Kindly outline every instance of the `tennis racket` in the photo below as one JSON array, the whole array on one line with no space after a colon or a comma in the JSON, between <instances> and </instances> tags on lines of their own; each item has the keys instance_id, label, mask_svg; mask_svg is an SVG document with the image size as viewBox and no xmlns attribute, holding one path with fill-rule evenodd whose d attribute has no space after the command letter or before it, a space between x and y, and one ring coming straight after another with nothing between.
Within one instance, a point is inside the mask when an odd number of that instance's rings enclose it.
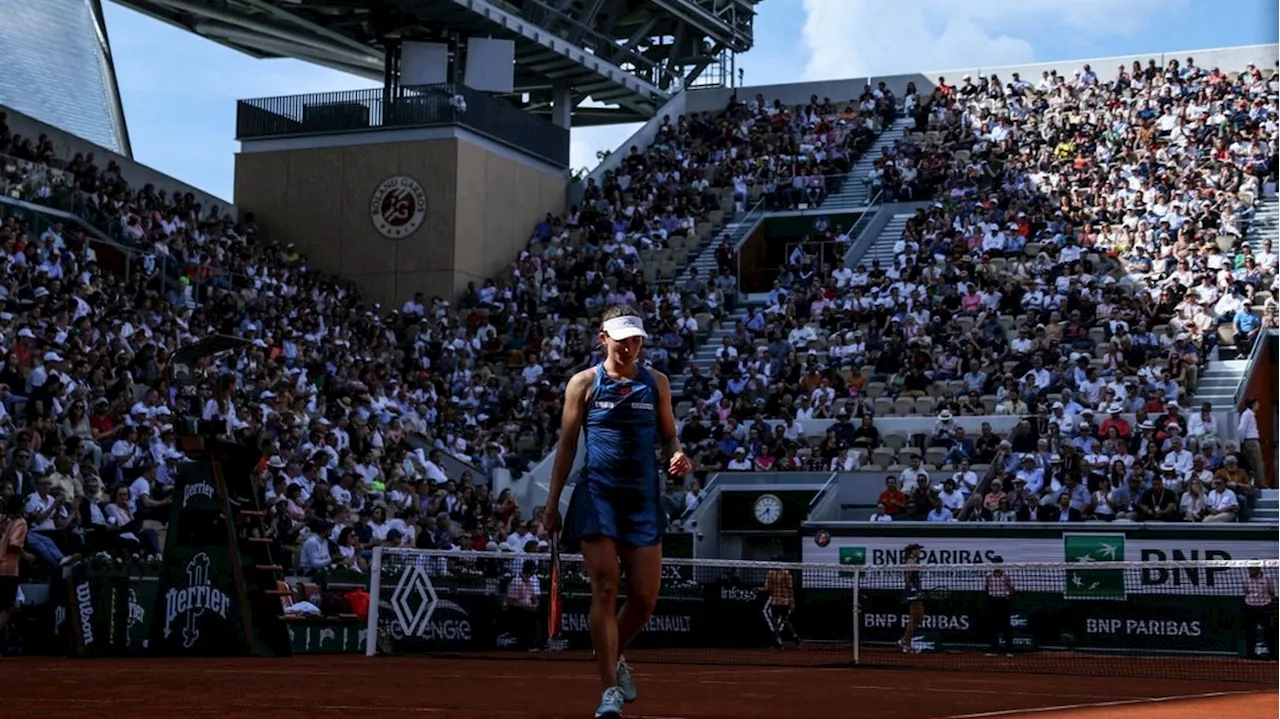
<instances>
[{"instance_id":1,"label":"tennis racket","mask_svg":"<svg viewBox=\"0 0 1280 719\"><path fill-rule=\"evenodd\" d=\"M562 610L561 587L560 554L559 537L558 533L552 537L550 555L550 568L548 606L549 610L548 627L548 638L552 640L556 639L560 631Z\"/></svg>"}]
</instances>

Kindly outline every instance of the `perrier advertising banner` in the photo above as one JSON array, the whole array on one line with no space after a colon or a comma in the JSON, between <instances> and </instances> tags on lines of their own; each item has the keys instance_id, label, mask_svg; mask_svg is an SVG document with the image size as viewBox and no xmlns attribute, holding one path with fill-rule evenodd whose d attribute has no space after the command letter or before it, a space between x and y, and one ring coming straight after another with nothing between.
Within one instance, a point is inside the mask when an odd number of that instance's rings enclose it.
<instances>
[{"instance_id":1,"label":"perrier advertising banner","mask_svg":"<svg viewBox=\"0 0 1280 719\"><path fill-rule=\"evenodd\" d=\"M180 465L176 482L163 568L155 601L149 649L163 655L219 655L244 653L247 645L241 608L243 595L237 586L231 538L226 517L228 510L209 464L192 462Z\"/></svg>"}]
</instances>

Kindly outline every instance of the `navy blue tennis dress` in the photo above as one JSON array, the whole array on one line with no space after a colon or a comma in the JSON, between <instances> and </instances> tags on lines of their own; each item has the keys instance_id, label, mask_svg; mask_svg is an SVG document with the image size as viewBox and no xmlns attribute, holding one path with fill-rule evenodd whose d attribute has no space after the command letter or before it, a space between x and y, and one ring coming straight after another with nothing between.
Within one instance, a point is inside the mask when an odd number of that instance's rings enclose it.
<instances>
[{"instance_id":1,"label":"navy blue tennis dress","mask_svg":"<svg viewBox=\"0 0 1280 719\"><path fill-rule=\"evenodd\" d=\"M656 459L658 387L653 377L644 367L639 367L635 378L618 380L611 378L600 363L596 368L592 390L588 396L583 430L585 435L585 460L583 469L572 495L562 534L563 541L568 551L577 551L580 539L605 535L630 546L652 546L660 543L665 526L665 516L660 507L660 490Z\"/></svg>"},{"instance_id":2,"label":"navy blue tennis dress","mask_svg":"<svg viewBox=\"0 0 1280 719\"><path fill-rule=\"evenodd\" d=\"M910 567L904 574L904 585L903 604L909 604L914 602L923 600L924 596L921 585L921 580L918 563L910 563L906 566Z\"/></svg>"}]
</instances>

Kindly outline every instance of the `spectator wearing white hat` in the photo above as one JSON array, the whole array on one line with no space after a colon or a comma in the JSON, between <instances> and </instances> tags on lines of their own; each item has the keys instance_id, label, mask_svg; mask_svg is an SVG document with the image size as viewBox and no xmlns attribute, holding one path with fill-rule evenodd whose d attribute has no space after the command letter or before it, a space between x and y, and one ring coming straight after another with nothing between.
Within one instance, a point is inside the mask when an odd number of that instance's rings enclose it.
<instances>
[{"instance_id":1,"label":"spectator wearing white hat","mask_svg":"<svg viewBox=\"0 0 1280 719\"><path fill-rule=\"evenodd\" d=\"M949 409L943 409L939 414L935 422L933 435L931 439L931 446L941 447L949 449L952 445L959 425L955 420L952 413Z\"/></svg>"}]
</instances>

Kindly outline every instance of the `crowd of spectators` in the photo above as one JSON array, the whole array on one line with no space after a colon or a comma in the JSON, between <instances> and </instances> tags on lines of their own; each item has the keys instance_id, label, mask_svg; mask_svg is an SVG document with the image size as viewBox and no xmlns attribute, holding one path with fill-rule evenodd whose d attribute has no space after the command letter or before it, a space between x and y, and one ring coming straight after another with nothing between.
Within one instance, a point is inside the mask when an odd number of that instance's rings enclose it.
<instances>
[{"instance_id":1,"label":"crowd of spectators","mask_svg":"<svg viewBox=\"0 0 1280 719\"><path fill-rule=\"evenodd\" d=\"M303 567L360 563L373 545L393 541L419 546L536 549L546 541L539 521L488 487L494 469L520 472L554 443L563 380L575 369L598 358L590 319L615 301L642 306L655 339L646 359L658 369L679 372L706 329L739 300L727 244L718 246L718 276L666 283L716 235L718 225L761 199L774 209L817 203L894 114L899 101L882 85L844 106L823 98L792 108L757 97L717 112L665 119L649 148L634 148L566 213L540 222L507 276L469 287L456 302L420 294L396 310L364 303L355 287L312 270L293 245L261 238L253 218L198 204L192 195L129 186L114 161L101 168L92 154L58 159L48 138L18 138L0 117L0 182L6 194L37 203L66 203L116 244L102 243L84 229L8 208L0 221L0 442L0 496L22 494L33 529L29 552L50 565L89 549L123 546L154 553L176 464L175 423L195 416L262 450L261 478L278 540L297 548ZM1219 478L1247 506L1262 469L1237 447L1181 420L1178 404L1194 396L1199 369L1225 346L1244 350L1262 328L1276 327L1276 257L1269 242L1257 257L1243 240L1263 191L1274 192L1278 78L1255 67L1230 75L1187 62L1120 68L1108 82L1086 65L1071 78L1048 73L1037 83L988 77L902 98L917 130L878 158L867 181L891 199L930 199L899 239L893 266L847 267L820 254L795 253L764 307L755 308L719 348L709 374L694 366L684 387L681 435L704 471L826 469L905 464L917 485L929 467L958 468L954 488L927 484L932 496L885 509L924 513L939 506L958 518L1047 517L1066 495L1071 517L1148 517L1142 498L1158 485L1192 503ZM224 364L201 363L197 387L179 390L167 375L176 350L215 333L240 337L250 346ZM879 436L874 418L892 413L937 416L935 431L919 440ZM992 413L1022 417L1012 434L966 438L952 417ZM672 487L667 498L673 517L698 502L699 487ZM990 463L1001 476L981 497L968 479ZM806 420L836 419L822 440L805 434ZM477 469L450 476L445 453ZM137 259L122 273L121 251Z\"/></svg>"},{"instance_id":2,"label":"crowd of spectators","mask_svg":"<svg viewBox=\"0 0 1280 719\"><path fill-rule=\"evenodd\" d=\"M1072 522L1092 520L1226 522L1247 516L1259 493L1255 475L1243 466L1240 443L1233 440L1218 442L1221 428L1209 404L1190 416L1181 413L1176 403L1169 403L1158 416L1142 411L1135 426L1117 412L1097 425L1090 414L1080 416L1085 431L1061 433L1047 425L1056 424L1041 417L1042 432L1033 432L1028 423L1020 423L1007 440L984 432L988 446L975 458L990 459L995 473L985 485L979 464L970 464L968 452L975 443L961 437L964 456L955 460L955 471L930 472L917 453L909 454L907 468L887 478L871 521L911 521ZM1238 435L1256 435L1257 398L1250 398L1239 420ZM1065 415L1069 422L1080 409L1078 405Z\"/></svg>"},{"instance_id":3,"label":"crowd of spectators","mask_svg":"<svg viewBox=\"0 0 1280 719\"><path fill-rule=\"evenodd\" d=\"M896 245L893 266L826 264L816 249L787 268L763 307L753 308L725 340L708 372L696 367L683 387L682 437L700 450L699 466L714 469L827 469L908 464L914 452L936 467L995 462L1000 440L1023 446L1005 457L1015 470L1024 460L1011 458L1047 445L1037 470L1052 476L1052 455L1083 485L1089 475L1070 456L1127 458L1115 485L1145 489L1162 475L1166 459L1194 449L1215 472L1238 450L1214 436L1168 438L1166 425L1195 394L1200 371L1210 359L1246 352L1260 330L1276 327L1276 255L1269 239L1258 254L1243 240L1262 197L1275 192L1279 76L1252 66L1237 74L1199 67L1191 60L1119 68L1111 79L1101 79L1088 64L1070 77L1048 72L1037 82L965 77L958 87L941 78L928 96L909 90L903 108L915 118L916 130L877 159L871 181L892 200L929 200L911 219ZM1020 418L1011 435L974 443L961 435L951 418L995 414ZM875 418L904 415L936 418L936 431L890 445L875 427ZM1240 455L1234 466L1261 485L1264 469ZM807 436L805 422L836 419L825 438Z\"/></svg>"},{"instance_id":4,"label":"crowd of spectators","mask_svg":"<svg viewBox=\"0 0 1280 719\"><path fill-rule=\"evenodd\" d=\"M520 473L555 442L563 380L595 356L594 335L587 320L613 301L643 306L663 340L649 355L656 365L674 370L707 324L692 317L722 314L737 292L733 275L693 280L678 288L663 285L746 201L766 197L776 204L819 200L829 174L842 171L875 136L885 103L841 107L816 97L806 106L734 102L722 112L667 119L650 148L636 148L599 184L587 183L582 204L541 222L505 277L470 286L455 302L421 293L396 310L365 303L354 286L308 268L306 256L286 242L262 237L251 214L234 217L222 208L201 206L192 195L129 185L114 160L102 166L92 153L59 159L49 138L16 136L0 114L0 189L10 197L72 211L98 232L9 206L0 209L0 349L0 441L3 445L0 491L24 496L33 530L28 548L37 561L55 565L79 553L109 548L156 552L178 461L175 424L196 417L264 453L258 476L271 510L270 532L311 570L323 559L357 566L373 545L393 541L425 547L504 547L519 551L545 544L545 531L507 495L489 495L493 470ZM215 334L248 341L246 350L196 367L197 386L178 388L169 375L176 351ZM475 469L458 472L445 454Z\"/></svg>"}]
</instances>

